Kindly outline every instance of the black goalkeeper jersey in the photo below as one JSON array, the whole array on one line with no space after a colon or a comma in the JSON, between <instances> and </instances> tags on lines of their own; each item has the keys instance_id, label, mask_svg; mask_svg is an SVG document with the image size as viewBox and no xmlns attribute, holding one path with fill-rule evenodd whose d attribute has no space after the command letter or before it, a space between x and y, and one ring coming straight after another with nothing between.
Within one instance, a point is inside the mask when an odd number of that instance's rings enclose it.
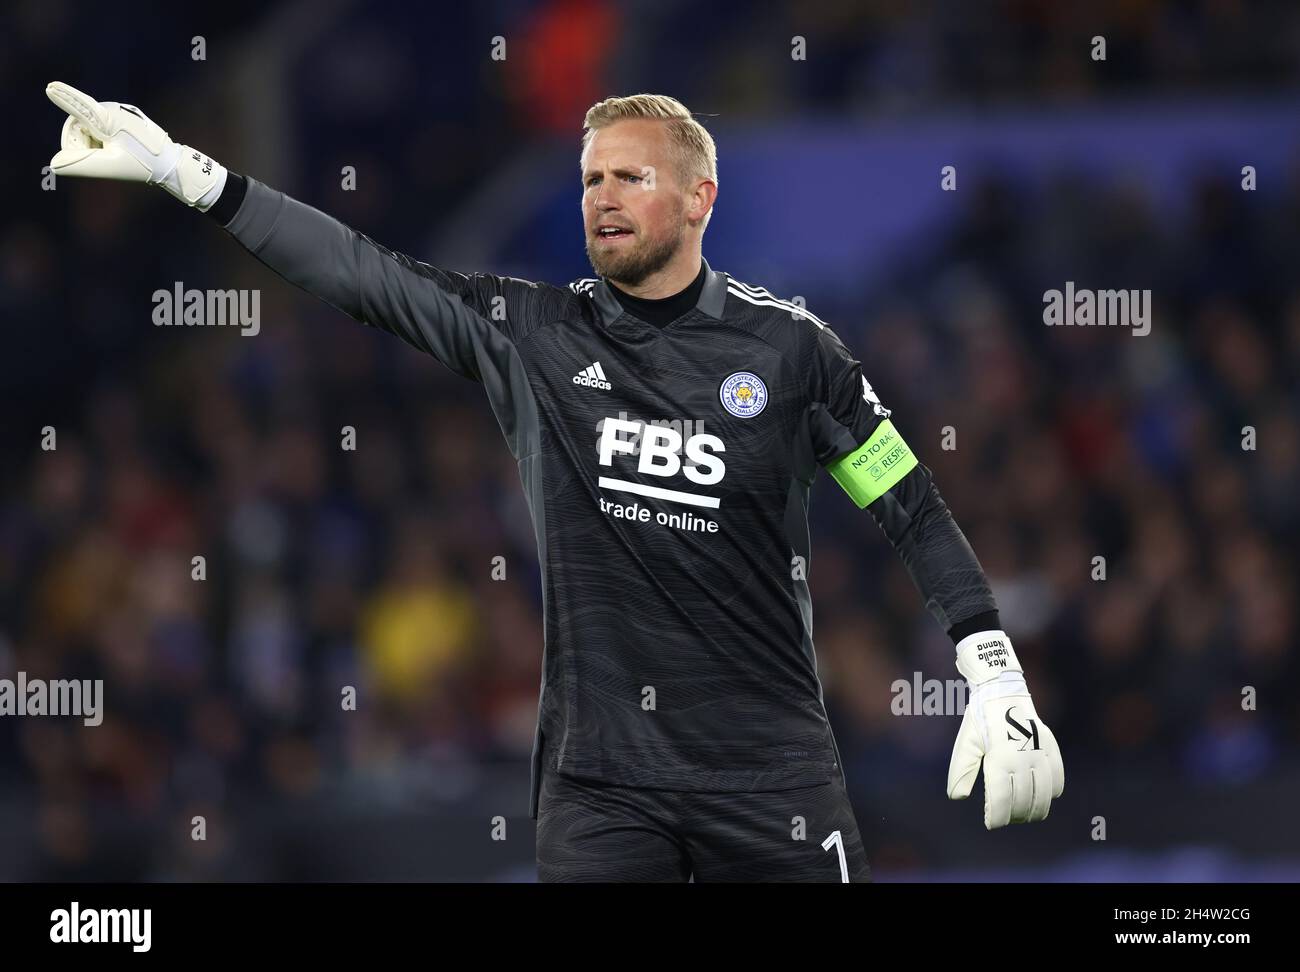
<instances>
[{"instance_id":1,"label":"black goalkeeper jersey","mask_svg":"<svg viewBox=\"0 0 1300 972\"><path fill-rule=\"evenodd\" d=\"M773 790L826 782L843 772L825 711L813 647L807 515L809 488L820 465L853 463L842 482L861 506L871 501L871 481L887 486L918 465L895 432L858 363L828 326L804 309L708 267L697 305L662 329L627 314L603 280L587 279L562 287L487 274L440 270L390 250L316 210L249 178L247 195L227 229L266 265L359 321L391 332L461 375L481 383L518 466L535 526L542 571L545 639L530 811L534 817L541 769L628 786L699 791ZM977 595L962 611L969 616L993 605Z\"/></svg>"}]
</instances>

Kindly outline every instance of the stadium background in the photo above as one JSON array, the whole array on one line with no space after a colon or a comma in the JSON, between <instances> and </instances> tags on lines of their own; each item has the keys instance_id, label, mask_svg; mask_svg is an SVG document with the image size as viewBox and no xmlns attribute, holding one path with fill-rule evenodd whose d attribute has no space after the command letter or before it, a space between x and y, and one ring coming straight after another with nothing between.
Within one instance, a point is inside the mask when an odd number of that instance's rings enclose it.
<instances>
[{"instance_id":1,"label":"stadium background","mask_svg":"<svg viewBox=\"0 0 1300 972\"><path fill-rule=\"evenodd\" d=\"M42 94L49 79L140 106L175 136L421 260L560 283L589 273L581 248L576 157L582 111L607 93L673 93L703 117L719 143L720 199L704 245L712 265L806 304L839 331L936 480L988 572L1041 712L1062 742L1068 786L1045 824L985 833L978 800L951 804L943 790L957 718L890 715L894 679L956 678L951 649L876 527L823 476L814 490L812 583L820 671L864 839L878 879L1199 880L1300 878L1297 593L1300 264L1300 8L1285 2L712 3L560 0L455 5L340 2L110 8L45 1L6 4L0 19L0 81L8 122L0 264L3 492L0 496L0 677L104 678L106 719L0 718L0 880L533 880L533 836L525 792L542 648L535 550L516 471L479 389L390 337L361 327L276 279L205 218L138 186L40 182L63 118ZM196 288L261 288L262 331L153 327L150 295L179 281ZM1044 327L1042 293L1070 279L1080 287L1153 289L1153 330ZM359 686L360 710L340 712L340 686ZM940 192L940 166L957 166L958 191ZM189 580L193 555L208 557L208 581ZM357 452L338 449L341 426L357 428ZM1241 191L1241 166L1257 167L1258 191ZM194 814L208 818L208 840L189 839ZM343 165L356 166L357 191L339 189ZM57 451L39 449L44 425L58 429ZM1243 686L1258 690L1258 711L1242 711ZM1093 35L1107 38L1107 60L1091 60ZM939 449L943 426L956 427L956 450ZM508 820L508 840L490 840L496 815ZM193 36L206 38L206 61L190 59ZM806 37L807 60L790 59L794 36ZM1244 425L1257 429L1258 449L1241 449ZM1090 578L1094 556L1106 557L1107 580Z\"/></svg>"}]
</instances>

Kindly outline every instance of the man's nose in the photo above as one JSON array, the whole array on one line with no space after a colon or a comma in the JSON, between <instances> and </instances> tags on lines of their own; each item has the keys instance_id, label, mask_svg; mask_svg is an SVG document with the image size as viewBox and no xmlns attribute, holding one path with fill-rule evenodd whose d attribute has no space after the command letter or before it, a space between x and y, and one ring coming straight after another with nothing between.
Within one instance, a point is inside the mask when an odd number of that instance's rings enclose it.
<instances>
[{"instance_id":1,"label":"man's nose","mask_svg":"<svg viewBox=\"0 0 1300 972\"><path fill-rule=\"evenodd\" d=\"M602 182L594 200L594 204L597 210L602 211L606 211L619 208L617 194L614 190L608 189L608 182Z\"/></svg>"}]
</instances>

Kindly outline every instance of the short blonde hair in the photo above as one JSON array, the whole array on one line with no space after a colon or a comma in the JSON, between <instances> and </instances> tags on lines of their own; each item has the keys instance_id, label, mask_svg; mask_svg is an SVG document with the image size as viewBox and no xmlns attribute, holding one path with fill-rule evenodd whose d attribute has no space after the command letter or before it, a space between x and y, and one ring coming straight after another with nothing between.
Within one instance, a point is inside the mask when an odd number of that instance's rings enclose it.
<instances>
[{"instance_id":1,"label":"short blonde hair","mask_svg":"<svg viewBox=\"0 0 1300 972\"><path fill-rule=\"evenodd\" d=\"M629 96L608 98L592 106L585 115L582 148L584 154L596 131L622 120L635 119L659 119L667 122L672 155L680 177L685 183L697 179L706 179L718 184L716 147L712 136L680 101L667 95L637 94Z\"/></svg>"}]
</instances>

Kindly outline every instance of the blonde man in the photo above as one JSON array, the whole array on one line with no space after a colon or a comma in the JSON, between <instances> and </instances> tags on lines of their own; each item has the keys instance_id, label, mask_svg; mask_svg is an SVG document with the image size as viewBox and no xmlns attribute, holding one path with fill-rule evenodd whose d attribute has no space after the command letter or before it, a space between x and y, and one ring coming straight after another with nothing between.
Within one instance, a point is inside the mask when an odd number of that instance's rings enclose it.
<instances>
[{"instance_id":1,"label":"blonde man","mask_svg":"<svg viewBox=\"0 0 1300 972\"><path fill-rule=\"evenodd\" d=\"M173 141L133 106L103 103L56 82L47 93L69 116L52 166L58 174L153 182L216 219L236 240L277 273L363 323L389 332L483 386L515 459L532 513L543 571L545 640L529 814L537 819L539 877L550 880L868 881L869 870L822 697L813 648L807 519L808 489L820 465L877 521L903 558L929 609L956 642L957 665L972 688L949 769L948 796L965 798L983 767L986 828L1043 819L1064 785L1056 740L1037 715L979 562L853 356L816 314L708 266L701 245L719 185L714 140L679 101L658 94L606 99L587 112L580 162L583 235L596 276L560 287L485 274L438 269L386 248L326 215Z\"/></svg>"}]
</instances>

